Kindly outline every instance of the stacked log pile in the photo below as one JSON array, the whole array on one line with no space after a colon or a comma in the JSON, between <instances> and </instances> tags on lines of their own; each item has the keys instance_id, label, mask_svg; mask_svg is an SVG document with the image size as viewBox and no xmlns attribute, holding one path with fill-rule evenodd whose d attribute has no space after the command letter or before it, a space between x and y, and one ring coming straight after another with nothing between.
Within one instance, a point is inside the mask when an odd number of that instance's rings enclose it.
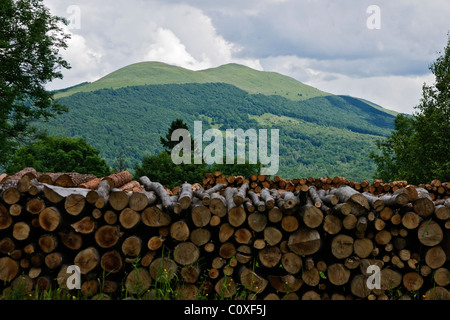
<instances>
[{"instance_id":1,"label":"stacked log pile","mask_svg":"<svg viewBox=\"0 0 450 320\"><path fill-rule=\"evenodd\" d=\"M434 181L429 185L411 186L404 182L372 184L364 182L357 185L339 177L331 178L287 180L275 177L271 180L264 176L226 177L218 173L206 175L202 185L185 183L171 190L145 176L134 182L127 171L102 178L76 174L42 175L28 168L13 176L3 178L0 185L0 289L4 292L24 287L28 290L46 290L56 287L66 288L71 265L79 266L81 274L81 293L92 297L100 292L113 298L122 296L122 287L130 295L158 298L158 283L169 283L175 297L186 299L202 297L244 298L263 299L450 299L450 202L448 184ZM380 270L380 287L369 288L368 281L372 281L374 267Z\"/></svg>"}]
</instances>

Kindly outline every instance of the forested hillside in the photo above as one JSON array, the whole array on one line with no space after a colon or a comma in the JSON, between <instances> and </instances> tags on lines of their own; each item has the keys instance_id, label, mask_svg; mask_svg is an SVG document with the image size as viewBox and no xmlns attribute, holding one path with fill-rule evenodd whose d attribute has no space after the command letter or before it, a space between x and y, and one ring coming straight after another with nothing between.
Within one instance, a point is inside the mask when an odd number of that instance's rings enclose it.
<instances>
[{"instance_id":1,"label":"forested hillside","mask_svg":"<svg viewBox=\"0 0 450 320\"><path fill-rule=\"evenodd\" d=\"M280 168L278 174L286 178L312 176L339 175L358 180L371 179L375 168L373 161L369 159L369 152L375 148L375 140L388 134L393 127L393 116L358 99L346 96L325 95L297 101L278 95L251 94L230 84L220 83L188 83L133 86L74 93L68 96L59 98L58 102L68 107L69 112L47 123L39 124L52 134L84 137L90 144L99 149L111 166L120 154L130 170L146 155L156 154L162 149L158 138L165 134L167 128L174 119L182 118L193 132L193 121L203 120L203 130L213 127L223 130L230 129L269 128L280 129Z\"/></svg>"}]
</instances>

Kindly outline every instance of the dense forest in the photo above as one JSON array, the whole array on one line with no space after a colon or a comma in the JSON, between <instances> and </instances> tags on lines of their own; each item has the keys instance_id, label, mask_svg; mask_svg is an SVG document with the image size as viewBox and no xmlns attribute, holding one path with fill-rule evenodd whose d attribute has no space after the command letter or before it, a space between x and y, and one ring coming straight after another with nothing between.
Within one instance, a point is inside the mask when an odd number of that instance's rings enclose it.
<instances>
[{"instance_id":1,"label":"dense forest","mask_svg":"<svg viewBox=\"0 0 450 320\"><path fill-rule=\"evenodd\" d=\"M374 150L376 140L388 135L392 129L394 117L356 98L330 95L295 101L276 95L250 94L232 85L221 83L208 83L206 84L173 84L134 86L77 93L56 100L68 108L69 112L47 122L40 122L39 126L48 130L50 134L85 138L91 145L100 150L102 155L111 166L118 161L118 156L132 170L145 156L157 154L162 150L159 140L174 119L181 117L192 130L194 121L203 121L203 130L213 127L224 131L228 129L280 129L280 169L278 174L287 178L294 177L343 175L350 179L361 180L372 178L375 168L374 162L369 157L370 152Z\"/></svg>"}]
</instances>

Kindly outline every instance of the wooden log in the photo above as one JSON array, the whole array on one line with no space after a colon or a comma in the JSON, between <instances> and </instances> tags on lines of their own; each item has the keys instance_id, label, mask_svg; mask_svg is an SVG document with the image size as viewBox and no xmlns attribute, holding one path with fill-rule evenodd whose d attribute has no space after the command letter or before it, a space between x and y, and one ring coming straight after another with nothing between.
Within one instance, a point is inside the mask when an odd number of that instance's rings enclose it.
<instances>
[{"instance_id":1,"label":"wooden log","mask_svg":"<svg viewBox=\"0 0 450 320\"><path fill-rule=\"evenodd\" d=\"M142 246L142 239L139 237L135 235L131 235L124 240L121 246L121 250L124 256L129 257L134 257L138 256L141 252Z\"/></svg>"},{"instance_id":2,"label":"wooden log","mask_svg":"<svg viewBox=\"0 0 450 320\"><path fill-rule=\"evenodd\" d=\"M448 269L443 267L441 267L434 271L433 279L438 286L440 286L444 287L450 284L450 273Z\"/></svg>"},{"instance_id":3,"label":"wooden log","mask_svg":"<svg viewBox=\"0 0 450 320\"><path fill-rule=\"evenodd\" d=\"M262 293L265 289L266 288L269 281L255 273L255 272L244 266L242 266L239 271L239 274L240 284L242 284L246 290L248 290L257 294Z\"/></svg>"},{"instance_id":4,"label":"wooden log","mask_svg":"<svg viewBox=\"0 0 450 320\"><path fill-rule=\"evenodd\" d=\"M239 229L235 231L234 236L236 242L240 244L249 244L252 240L253 235L252 234L247 228L239 228Z\"/></svg>"},{"instance_id":5,"label":"wooden log","mask_svg":"<svg viewBox=\"0 0 450 320\"><path fill-rule=\"evenodd\" d=\"M157 198L155 193L156 192L143 190L138 192L134 192L130 195L128 204L130 208L131 209L138 212L143 210L148 206L153 205L157 200Z\"/></svg>"},{"instance_id":6,"label":"wooden log","mask_svg":"<svg viewBox=\"0 0 450 320\"><path fill-rule=\"evenodd\" d=\"M32 198L27 201L26 210L28 212L34 215L36 215L38 214L45 209L46 206L44 200L40 199L42 198L35 197L37 198Z\"/></svg>"},{"instance_id":7,"label":"wooden log","mask_svg":"<svg viewBox=\"0 0 450 320\"><path fill-rule=\"evenodd\" d=\"M18 262L14 260L9 257L4 257L0 258L0 281L4 281L8 282L13 280L17 275L19 271L19 266Z\"/></svg>"},{"instance_id":8,"label":"wooden log","mask_svg":"<svg viewBox=\"0 0 450 320\"><path fill-rule=\"evenodd\" d=\"M98 266L100 259L99 253L98 250L94 247L89 247L77 253L74 259L74 263L80 268L80 273L82 274L86 274L93 270Z\"/></svg>"},{"instance_id":9,"label":"wooden log","mask_svg":"<svg viewBox=\"0 0 450 320\"><path fill-rule=\"evenodd\" d=\"M173 260L169 258L165 257L161 257L156 259L152 261L149 267L149 273L152 279L158 281L163 278L169 281L173 279L177 275L178 271L178 267L177 263Z\"/></svg>"},{"instance_id":10,"label":"wooden log","mask_svg":"<svg viewBox=\"0 0 450 320\"><path fill-rule=\"evenodd\" d=\"M111 225L116 224L116 223L118 219L118 215L112 210L108 210L104 213L103 217L104 221L108 224Z\"/></svg>"},{"instance_id":11,"label":"wooden log","mask_svg":"<svg viewBox=\"0 0 450 320\"><path fill-rule=\"evenodd\" d=\"M314 264L311 259L312 266L306 266L306 263L303 268L301 278L304 282L306 284L309 286L314 287L318 285L320 281L320 275L318 269L314 265Z\"/></svg>"},{"instance_id":12,"label":"wooden log","mask_svg":"<svg viewBox=\"0 0 450 320\"><path fill-rule=\"evenodd\" d=\"M282 240L283 234L281 231L276 228L272 226L271 226L264 228L264 241L270 246L274 246L278 244Z\"/></svg>"},{"instance_id":13,"label":"wooden log","mask_svg":"<svg viewBox=\"0 0 450 320\"><path fill-rule=\"evenodd\" d=\"M445 251L443 250L441 246L434 246L436 247L429 248L426 253L425 256L425 261L428 266L433 269L437 269L443 266L447 259L448 258Z\"/></svg>"},{"instance_id":14,"label":"wooden log","mask_svg":"<svg viewBox=\"0 0 450 320\"><path fill-rule=\"evenodd\" d=\"M434 204L431 197L429 193L426 189L422 188L416 188L416 190L418 194L418 198L413 203L413 210L422 217L424 218L428 217L432 214L434 213L435 207L434 209Z\"/></svg>"},{"instance_id":15,"label":"wooden log","mask_svg":"<svg viewBox=\"0 0 450 320\"><path fill-rule=\"evenodd\" d=\"M29 224L25 222L21 221L19 222L14 223L13 228L12 234L13 238L20 241L25 240L29 238L31 229Z\"/></svg>"},{"instance_id":16,"label":"wooden log","mask_svg":"<svg viewBox=\"0 0 450 320\"><path fill-rule=\"evenodd\" d=\"M219 254L222 258L227 259L229 259L236 255L236 248L234 244L230 242L226 242L222 244L219 249Z\"/></svg>"},{"instance_id":17,"label":"wooden log","mask_svg":"<svg viewBox=\"0 0 450 320\"><path fill-rule=\"evenodd\" d=\"M278 265L281 259L282 253L278 246L266 246L266 247L259 251L258 254L259 261L260 261L262 265L268 268L272 268Z\"/></svg>"},{"instance_id":18,"label":"wooden log","mask_svg":"<svg viewBox=\"0 0 450 320\"><path fill-rule=\"evenodd\" d=\"M273 208L275 205L275 200L271 194L269 190L270 189L265 188L261 190L260 195L261 199L265 202L266 207L269 209Z\"/></svg>"},{"instance_id":19,"label":"wooden log","mask_svg":"<svg viewBox=\"0 0 450 320\"><path fill-rule=\"evenodd\" d=\"M101 268L107 272L108 273L117 273L122 269L123 265L123 260L121 254L116 250L111 250L106 252L101 256L100 263Z\"/></svg>"},{"instance_id":20,"label":"wooden log","mask_svg":"<svg viewBox=\"0 0 450 320\"><path fill-rule=\"evenodd\" d=\"M409 291L414 291L419 290L422 286L424 282L423 278L422 277L419 273L415 272L409 272L403 275L403 277L402 282L404 287Z\"/></svg>"},{"instance_id":21,"label":"wooden log","mask_svg":"<svg viewBox=\"0 0 450 320\"><path fill-rule=\"evenodd\" d=\"M323 222L323 229L329 234L334 235L340 232L343 226L342 221L338 216L332 215L326 215Z\"/></svg>"},{"instance_id":22,"label":"wooden log","mask_svg":"<svg viewBox=\"0 0 450 320\"><path fill-rule=\"evenodd\" d=\"M121 226L126 229L131 229L137 226L139 223L141 219L140 215L135 211L127 207L126 206L121 212L119 216L119 221Z\"/></svg>"},{"instance_id":23,"label":"wooden log","mask_svg":"<svg viewBox=\"0 0 450 320\"><path fill-rule=\"evenodd\" d=\"M193 196L193 192L192 185L186 182L181 185L178 201L181 207L181 210L185 210L189 208L191 204Z\"/></svg>"},{"instance_id":24,"label":"wooden log","mask_svg":"<svg viewBox=\"0 0 450 320\"><path fill-rule=\"evenodd\" d=\"M333 255L334 256L339 259L343 259L349 257L353 252L354 239L351 237L347 235L343 234L338 234L340 235L335 236L332 241L331 244L331 251Z\"/></svg>"},{"instance_id":25,"label":"wooden log","mask_svg":"<svg viewBox=\"0 0 450 320\"><path fill-rule=\"evenodd\" d=\"M214 288L216 292L217 295L222 298L229 298L233 297L236 293L237 289L237 285L235 281L234 281L232 277L223 277L217 281L215 286Z\"/></svg>"},{"instance_id":26,"label":"wooden log","mask_svg":"<svg viewBox=\"0 0 450 320\"><path fill-rule=\"evenodd\" d=\"M265 212L266 210L266 205L264 201L262 201L256 193L252 191L248 191L248 196L254 205L257 211L260 212Z\"/></svg>"},{"instance_id":27,"label":"wooden log","mask_svg":"<svg viewBox=\"0 0 450 320\"><path fill-rule=\"evenodd\" d=\"M224 217L227 213L227 208L226 201L224 197L218 193L211 193L210 196L210 202L209 207L211 211L211 213L216 215L220 217Z\"/></svg>"},{"instance_id":28,"label":"wooden log","mask_svg":"<svg viewBox=\"0 0 450 320\"><path fill-rule=\"evenodd\" d=\"M410 230L416 229L419 225L422 220L422 219L419 215L414 212L408 212L404 214L401 221L402 221L402 225L406 228Z\"/></svg>"},{"instance_id":29,"label":"wooden log","mask_svg":"<svg viewBox=\"0 0 450 320\"><path fill-rule=\"evenodd\" d=\"M95 222L91 217L87 216L72 224L71 225L72 228L77 232L83 234L89 234L93 232L96 227L96 223Z\"/></svg>"},{"instance_id":30,"label":"wooden log","mask_svg":"<svg viewBox=\"0 0 450 320\"><path fill-rule=\"evenodd\" d=\"M0 239L0 253L7 255L8 255L14 250L16 246L14 242L11 238L7 237L6 238Z\"/></svg>"},{"instance_id":31,"label":"wooden log","mask_svg":"<svg viewBox=\"0 0 450 320\"><path fill-rule=\"evenodd\" d=\"M152 282L152 278L147 270L139 267L132 270L127 276L125 282L125 287L127 291L131 294L140 295L146 291L147 291L150 286Z\"/></svg>"},{"instance_id":32,"label":"wooden log","mask_svg":"<svg viewBox=\"0 0 450 320\"><path fill-rule=\"evenodd\" d=\"M193 222L196 227L204 227L208 225L210 221L211 217L211 213L210 209L202 204L193 204L191 207L191 218Z\"/></svg>"},{"instance_id":33,"label":"wooden log","mask_svg":"<svg viewBox=\"0 0 450 320\"><path fill-rule=\"evenodd\" d=\"M281 228L286 232L291 233L297 230L299 226L299 222L297 218L295 216L291 215L286 215L288 216L284 216L281 221Z\"/></svg>"},{"instance_id":34,"label":"wooden log","mask_svg":"<svg viewBox=\"0 0 450 320\"><path fill-rule=\"evenodd\" d=\"M305 225L310 228L316 228L322 223L323 219L323 214L321 210L314 206L310 204L306 204L300 208L299 214Z\"/></svg>"},{"instance_id":35,"label":"wooden log","mask_svg":"<svg viewBox=\"0 0 450 320\"><path fill-rule=\"evenodd\" d=\"M95 233L95 240L98 245L102 248L110 248L117 244L117 243L121 236L120 231L118 226L106 225L104 225L97 229Z\"/></svg>"},{"instance_id":36,"label":"wooden log","mask_svg":"<svg viewBox=\"0 0 450 320\"><path fill-rule=\"evenodd\" d=\"M194 243L196 246L200 247L204 245L210 241L211 237L211 233L208 229L204 228L198 228L190 232L190 241Z\"/></svg>"},{"instance_id":37,"label":"wooden log","mask_svg":"<svg viewBox=\"0 0 450 320\"><path fill-rule=\"evenodd\" d=\"M62 222L62 218L59 210L55 207L46 207L39 215L39 224L41 228L47 231L52 232L56 230L61 226Z\"/></svg>"},{"instance_id":38,"label":"wooden log","mask_svg":"<svg viewBox=\"0 0 450 320\"><path fill-rule=\"evenodd\" d=\"M386 194L381 196L380 199L384 202L385 206L387 206L391 208L397 208L407 204L409 201L409 196L405 193L401 192L404 190L400 189L402 190L398 190L393 194Z\"/></svg>"},{"instance_id":39,"label":"wooden log","mask_svg":"<svg viewBox=\"0 0 450 320\"><path fill-rule=\"evenodd\" d=\"M125 209L128 205L129 200L129 196L125 192L118 189L114 189L110 191L108 202L114 210L119 211Z\"/></svg>"},{"instance_id":40,"label":"wooden log","mask_svg":"<svg viewBox=\"0 0 450 320\"><path fill-rule=\"evenodd\" d=\"M387 230L382 230L378 232L377 232L375 236L375 241L377 244L384 245L388 244L390 242L392 238L392 233Z\"/></svg>"},{"instance_id":41,"label":"wooden log","mask_svg":"<svg viewBox=\"0 0 450 320\"><path fill-rule=\"evenodd\" d=\"M9 228L12 225L13 221L12 217L10 214L8 209L1 203L0 204L0 230L4 230Z\"/></svg>"},{"instance_id":42,"label":"wooden log","mask_svg":"<svg viewBox=\"0 0 450 320\"><path fill-rule=\"evenodd\" d=\"M103 179L109 182L111 189L116 188L118 188L132 181L132 176L130 172L128 171L123 171L121 172L115 173L108 176Z\"/></svg>"},{"instance_id":43,"label":"wooden log","mask_svg":"<svg viewBox=\"0 0 450 320\"><path fill-rule=\"evenodd\" d=\"M240 186L240 188L234 193L233 200L234 204L237 206L239 206L244 203L245 199L247 195L247 192L249 188L249 184L247 183L245 183Z\"/></svg>"},{"instance_id":44,"label":"wooden log","mask_svg":"<svg viewBox=\"0 0 450 320\"><path fill-rule=\"evenodd\" d=\"M268 220L273 223L277 223L281 221L283 217L283 213L278 207L274 207L270 209L269 208L268 216Z\"/></svg>"},{"instance_id":45,"label":"wooden log","mask_svg":"<svg viewBox=\"0 0 450 320\"><path fill-rule=\"evenodd\" d=\"M281 209L285 211L287 211L293 209L297 204L299 202L297 197L295 196L293 192L287 191L282 193L281 193L277 203L277 206Z\"/></svg>"},{"instance_id":46,"label":"wooden log","mask_svg":"<svg viewBox=\"0 0 450 320\"><path fill-rule=\"evenodd\" d=\"M180 274L182 278L186 283L193 284L197 283L198 280L201 273L201 271L198 265L192 264L194 265L186 265L181 268L180 273Z\"/></svg>"},{"instance_id":47,"label":"wooden log","mask_svg":"<svg viewBox=\"0 0 450 320\"><path fill-rule=\"evenodd\" d=\"M219 241L223 243L228 241L234 233L235 231L234 227L229 224L230 223L225 223L220 226L218 237L219 235Z\"/></svg>"},{"instance_id":48,"label":"wooden log","mask_svg":"<svg viewBox=\"0 0 450 320\"><path fill-rule=\"evenodd\" d=\"M95 192L98 196L95 202L95 207L100 209L104 208L107 204L109 199L109 195L111 190L111 186L107 180L104 180L100 181ZM87 195L86 196L93 192L89 191Z\"/></svg>"},{"instance_id":49,"label":"wooden log","mask_svg":"<svg viewBox=\"0 0 450 320\"><path fill-rule=\"evenodd\" d=\"M174 259L178 264L183 265L183 266L192 264L196 262L200 256L200 252L197 246L191 242L187 241L179 243L175 248L174 251Z\"/></svg>"},{"instance_id":50,"label":"wooden log","mask_svg":"<svg viewBox=\"0 0 450 320\"><path fill-rule=\"evenodd\" d=\"M430 220L423 221L420 225L418 229L417 234L419 241L423 244L430 247L438 245L443 239L443 232L439 224L437 223L433 220L429 219Z\"/></svg>"},{"instance_id":51,"label":"wooden log","mask_svg":"<svg viewBox=\"0 0 450 320\"><path fill-rule=\"evenodd\" d=\"M369 257L372 252L374 248L374 245L371 239L367 238L363 238L361 239L356 239L354 240L353 249L354 252L358 257L363 259Z\"/></svg>"},{"instance_id":52,"label":"wooden log","mask_svg":"<svg viewBox=\"0 0 450 320\"><path fill-rule=\"evenodd\" d=\"M162 247L163 244L165 240L165 238L161 236L155 236L157 235L153 236L148 240L147 245L148 249L155 251Z\"/></svg>"},{"instance_id":53,"label":"wooden log","mask_svg":"<svg viewBox=\"0 0 450 320\"><path fill-rule=\"evenodd\" d=\"M300 289L303 284L303 280L297 278L290 274L282 276L272 275L269 276L269 281L271 285L272 288L278 292L287 293L292 293L296 292Z\"/></svg>"},{"instance_id":54,"label":"wooden log","mask_svg":"<svg viewBox=\"0 0 450 320\"><path fill-rule=\"evenodd\" d=\"M190 230L188 225L185 221L181 220L175 222L170 225L170 234L171 238L177 241L185 241L189 239L190 234Z\"/></svg>"},{"instance_id":55,"label":"wooden log","mask_svg":"<svg viewBox=\"0 0 450 320\"><path fill-rule=\"evenodd\" d=\"M58 241L56 237L52 234L44 234L39 237L38 243L41 250L45 253L49 253L53 252L56 248L58 244Z\"/></svg>"},{"instance_id":56,"label":"wooden log","mask_svg":"<svg viewBox=\"0 0 450 320\"><path fill-rule=\"evenodd\" d=\"M234 201L234 197L237 193L237 189L235 188L227 188L224 193L227 204L228 216L228 220L231 225L235 227L238 227L242 225L245 221L247 217L246 214L245 210L242 204L240 205L236 205Z\"/></svg>"},{"instance_id":57,"label":"wooden log","mask_svg":"<svg viewBox=\"0 0 450 320\"><path fill-rule=\"evenodd\" d=\"M327 267L327 277L330 282L334 285L341 286L347 283L349 280L351 273L342 263L335 263Z\"/></svg>"},{"instance_id":58,"label":"wooden log","mask_svg":"<svg viewBox=\"0 0 450 320\"><path fill-rule=\"evenodd\" d=\"M369 203L371 208L377 212L380 212L385 206L386 205L384 201L378 197L373 195L373 194L366 192L361 193L366 197Z\"/></svg>"},{"instance_id":59,"label":"wooden log","mask_svg":"<svg viewBox=\"0 0 450 320\"><path fill-rule=\"evenodd\" d=\"M351 293L357 297L362 298L367 298L369 295L371 291L368 287L366 281L367 283L367 278L361 274L358 274L353 277L351 281L350 286Z\"/></svg>"},{"instance_id":60,"label":"wooden log","mask_svg":"<svg viewBox=\"0 0 450 320\"><path fill-rule=\"evenodd\" d=\"M147 191L154 191L157 195L161 202L164 208L168 208L172 206L173 206L173 201L171 200L169 195L165 188L159 183L157 182L151 182L149 178L145 176L144 176L140 178L140 181L144 186Z\"/></svg>"},{"instance_id":61,"label":"wooden log","mask_svg":"<svg viewBox=\"0 0 450 320\"><path fill-rule=\"evenodd\" d=\"M364 208L364 209L369 210L370 206L367 199L364 195L352 188L348 186L344 185L344 186L330 190L330 194L332 194L336 195L339 199L339 201L344 203L347 202L352 202L357 204Z\"/></svg>"},{"instance_id":62,"label":"wooden log","mask_svg":"<svg viewBox=\"0 0 450 320\"><path fill-rule=\"evenodd\" d=\"M318 195L322 201L322 203L327 205L331 207L333 207L339 203L339 200L336 196L332 194L328 194L324 189L320 189L316 191Z\"/></svg>"},{"instance_id":63,"label":"wooden log","mask_svg":"<svg viewBox=\"0 0 450 320\"><path fill-rule=\"evenodd\" d=\"M240 245L236 250L236 259L239 263L244 264L250 262L253 257L252 254L252 250L250 246L246 245Z\"/></svg>"},{"instance_id":64,"label":"wooden log","mask_svg":"<svg viewBox=\"0 0 450 320\"><path fill-rule=\"evenodd\" d=\"M81 188L67 188L59 186L44 184L44 194L46 198L46 199L55 204L57 204L61 202L67 197L74 194L78 194L84 197L86 197L86 196L89 191L89 190Z\"/></svg>"},{"instance_id":65,"label":"wooden log","mask_svg":"<svg viewBox=\"0 0 450 320\"><path fill-rule=\"evenodd\" d=\"M442 204L443 205L439 205L435 206L435 209L434 213L437 218L444 221L449 219L450 217L450 208Z\"/></svg>"},{"instance_id":66,"label":"wooden log","mask_svg":"<svg viewBox=\"0 0 450 320\"><path fill-rule=\"evenodd\" d=\"M263 232L267 224L267 216L262 213L256 212L251 214L247 216L247 222L249 226L252 230L256 232Z\"/></svg>"},{"instance_id":67,"label":"wooden log","mask_svg":"<svg viewBox=\"0 0 450 320\"><path fill-rule=\"evenodd\" d=\"M289 236L288 245L289 249L293 252L301 256L310 255L316 253L320 249L321 245L321 239L320 235L318 231L314 229L301 228Z\"/></svg>"},{"instance_id":68,"label":"wooden log","mask_svg":"<svg viewBox=\"0 0 450 320\"><path fill-rule=\"evenodd\" d=\"M163 211L159 206L155 205L153 206L147 207L141 214L141 219L143 223L147 226L152 227L161 227L168 226L170 225L172 220L169 214Z\"/></svg>"},{"instance_id":69,"label":"wooden log","mask_svg":"<svg viewBox=\"0 0 450 320\"><path fill-rule=\"evenodd\" d=\"M72 230L68 232L60 232L58 233L60 237L62 244L66 247L74 251L78 250L82 247L83 241L81 234L77 233Z\"/></svg>"},{"instance_id":70,"label":"wooden log","mask_svg":"<svg viewBox=\"0 0 450 320\"><path fill-rule=\"evenodd\" d=\"M293 252L287 252L282 255L281 262L285 270L291 274L297 274L301 269L303 265L302 260L299 255Z\"/></svg>"}]
</instances>

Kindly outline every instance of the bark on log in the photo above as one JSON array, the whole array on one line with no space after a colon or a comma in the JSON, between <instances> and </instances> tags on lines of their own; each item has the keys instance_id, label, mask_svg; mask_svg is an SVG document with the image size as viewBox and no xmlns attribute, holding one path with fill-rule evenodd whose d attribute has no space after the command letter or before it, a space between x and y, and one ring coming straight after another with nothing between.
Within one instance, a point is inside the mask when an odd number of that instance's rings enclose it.
<instances>
[{"instance_id":1,"label":"bark on log","mask_svg":"<svg viewBox=\"0 0 450 320\"><path fill-rule=\"evenodd\" d=\"M234 201L234 197L237 193L237 189L235 188L227 188L224 193L227 204L228 216L228 220L231 225L235 227L238 227L242 225L245 221L247 217L246 218L246 213L244 208L242 204L240 205L236 205Z\"/></svg>"}]
</instances>

